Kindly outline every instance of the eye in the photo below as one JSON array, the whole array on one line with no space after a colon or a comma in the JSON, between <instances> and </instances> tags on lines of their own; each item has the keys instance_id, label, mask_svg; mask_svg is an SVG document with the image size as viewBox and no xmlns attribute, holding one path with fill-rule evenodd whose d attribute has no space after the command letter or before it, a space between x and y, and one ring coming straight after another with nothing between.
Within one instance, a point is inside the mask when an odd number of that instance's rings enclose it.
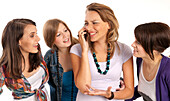
<instances>
[{"instance_id":1,"label":"eye","mask_svg":"<svg viewBox=\"0 0 170 101\"><path fill-rule=\"evenodd\" d=\"M86 22L85 21L84 26L87 26L89 24Z\"/></svg>"},{"instance_id":2,"label":"eye","mask_svg":"<svg viewBox=\"0 0 170 101\"><path fill-rule=\"evenodd\" d=\"M62 34L59 33L57 33L56 37L58 37Z\"/></svg>"},{"instance_id":3,"label":"eye","mask_svg":"<svg viewBox=\"0 0 170 101\"><path fill-rule=\"evenodd\" d=\"M32 34L31 32L30 37L33 38L34 36L33 32Z\"/></svg>"},{"instance_id":4,"label":"eye","mask_svg":"<svg viewBox=\"0 0 170 101\"><path fill-rule=\"evenodd\" d=\"M93 24L98 24L98 22L93 22Z\"/></svg>"},{"instance_id":5,"label":"eye","mask_svg":"<svg viewBox=\"0 0 170 101\"><path fill-rule=\"evenodd\" d=\"M64 32L67 32L69 30L65 29Z\"/></svg>"},{"instance_id":6,"label":"eye","mask_svg":"<svg viewBox=\"0 0 170 101\"><path fill-rule=\"evenodd\" d=\"M140 42L138 41L135 42L138 44L140 44Z\"/></svg>"}]
</instances>

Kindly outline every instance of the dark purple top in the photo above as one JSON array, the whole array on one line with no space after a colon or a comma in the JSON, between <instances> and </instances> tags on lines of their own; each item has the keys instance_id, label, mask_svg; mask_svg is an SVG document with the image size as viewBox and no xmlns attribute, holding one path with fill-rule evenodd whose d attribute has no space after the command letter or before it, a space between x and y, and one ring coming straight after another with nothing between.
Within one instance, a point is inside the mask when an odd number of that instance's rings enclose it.
<instances>
[{"instance_id":1,"label":"dark purple top","mask_svg":"<svg viewBox=\"0 0 170 101\"><path fill-rule=\"evenodd\" d=\"M156 100L159 101L170 101L170 58L166 57L167 56L162 55L163 57L161 61L160 67L158 73L156 77ZM138 86L135 87L134 95L131 99L125 100L128 101L132 101L141 96L138 92ZM137 76L139 80L140 67L141 67L142 58L137 58L136 63L137 61Z\"/></svg>"}]
</instances>

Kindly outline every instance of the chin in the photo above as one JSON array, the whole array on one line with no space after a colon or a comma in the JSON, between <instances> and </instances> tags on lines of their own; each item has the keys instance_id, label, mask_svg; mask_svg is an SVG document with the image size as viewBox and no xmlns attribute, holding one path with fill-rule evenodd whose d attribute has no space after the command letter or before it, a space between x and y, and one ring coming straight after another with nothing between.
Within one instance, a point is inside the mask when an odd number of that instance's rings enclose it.
<instances>
[{"instance_id":1,"label":"chin","mask_svg":"<svg viewBox=\"0 0 170 101\"><path fill-rule=\"evenodd\" d=\"M71 46L71 42L66 46L69 47Z\"/></svg>"},{"instance_id":2,"label":"chin","mask_svg":"<svg viewBox=\"0 0 170 101\"><path fill-rule=\"evenodd\" d=\"M91 42L94 42L98 40L90 39Z\"/></svg>"},{"instance_id":3,"label":"chin","mask_svg":"<svg viewBox=\"0 0 170 101\"><path fill-rule=\"evenodd\" d=\"M133 55L133 56L138 57L134 52Z\"/></svg>"},{"instance_id":4,"label":"chin","mask_svg":"<svg viewBox=\"0 0 170 101\"><path fill-rule=\"evenodd\" d=\"M29 52L34 54L39 52L38 51L38 50L35 51Z\"/></svg>"}]
</instances>

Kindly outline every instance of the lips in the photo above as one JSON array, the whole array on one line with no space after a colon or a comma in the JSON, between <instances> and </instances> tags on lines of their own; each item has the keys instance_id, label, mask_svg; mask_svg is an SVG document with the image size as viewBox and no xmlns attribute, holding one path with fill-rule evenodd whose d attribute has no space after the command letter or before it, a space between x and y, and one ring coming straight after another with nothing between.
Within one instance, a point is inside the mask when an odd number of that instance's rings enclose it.
<instances>
[{"instance_id":1,"label":"lips","mask_svg":"<svg viewBox=\"0 0 170 101\"><path fill-rule=\"evenodd\" d=\"M137 50L133 50L134 53L139 52Z\"/></svg>"},{"instance_id":2,"label":"lips","mask_svg":"<svg viewBox=\"0 0 170 101\"><path fill-rule=\"evenodd\" d=\"M38 43L33 46L36 48L38 47Z\"/></svg>"},{"instance_id":3,"label":"lips","mask_svg":"<svg viewBox=\"0 0 170 101\"><path fill-rule=\"evenodd\" d=\"M67 38L67 39L62 42L66 43L69 42L69 38Z\"/></svg>"},{"instance_id":4,"label":"lips","mask_svg":"<svg viewBox=\"0 0 170 101\"><path fill-rule=\"evenodd\" d=\"M92 37L97 33L92 32L90 32L90 37Z\"/></svg>"}]
</instances>

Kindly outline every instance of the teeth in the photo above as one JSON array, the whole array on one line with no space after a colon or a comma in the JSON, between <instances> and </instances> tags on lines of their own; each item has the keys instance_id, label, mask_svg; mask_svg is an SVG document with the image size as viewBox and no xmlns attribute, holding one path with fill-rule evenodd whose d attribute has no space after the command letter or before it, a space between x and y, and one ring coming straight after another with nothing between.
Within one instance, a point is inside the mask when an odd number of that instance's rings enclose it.
<instances>
[{"instance_id":1,"label":"teeth","mask_svg":"<svg viewBox=\"0 0 170 101\"><path fill-rule=\"evenodd\" d=\"M69 40L67 39L63 42L67 42Z\"/></svg>"},{"instance_id":2,"label":"teeth","mask_svg":"<svg viewBox=\"0 0 170 101\"><path fill-rule=\"evenodd\" d=\"M96 33L90 33L90 35L94 35Z\"/></svg>"},{"instance_id":3,"label":"teeth","mask_svg":"<svg viewBox=\"0 0 170 101\"><path fill-rule=\"evenodd\" d=\"M38 44L35 44L35 46L38 46Z\"/></svg>"}]
</instances>

